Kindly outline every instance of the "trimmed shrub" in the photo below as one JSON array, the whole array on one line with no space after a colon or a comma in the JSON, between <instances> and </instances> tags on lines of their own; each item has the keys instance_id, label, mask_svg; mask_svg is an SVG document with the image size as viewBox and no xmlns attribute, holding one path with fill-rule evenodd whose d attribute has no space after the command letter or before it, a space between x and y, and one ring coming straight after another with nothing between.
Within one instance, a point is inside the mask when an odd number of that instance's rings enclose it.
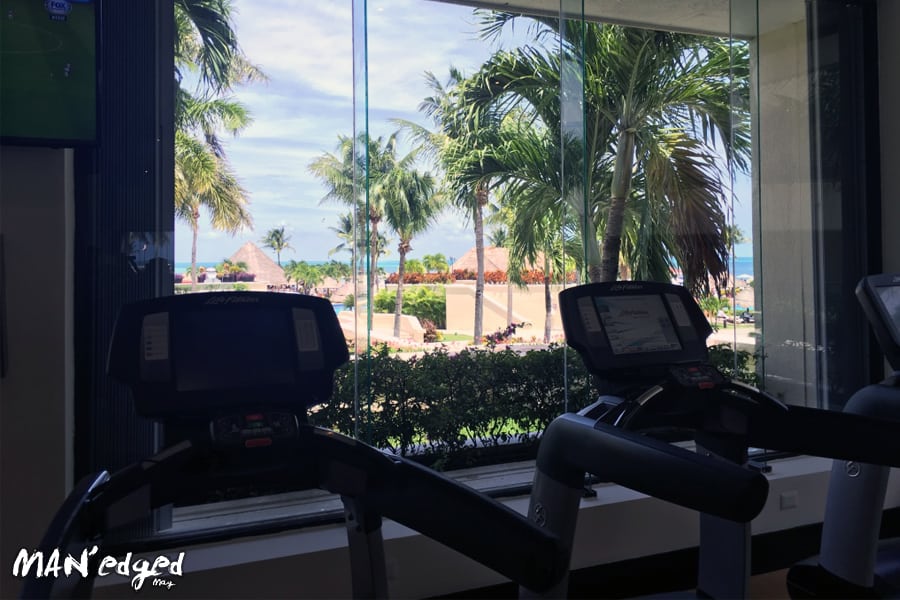
<instances>
[{"instance_id":1,"label":"trimmed shrub","mask_svg":"<svg viewBox=\"0 0 900 600\"><path fill-rule=\"evenodd\" d=\"M460 468L485 459L485 450L518 443L525 454L533 456L540 432L565 409L564 360L566 349L560 346L519 354L509 349L498 351L467 349L452 355L444 347L406 361L390 355L387 346L381 346L358 358L357 366L348 365L336 372L334 397L330 403L313 411L310 416L311 422L352 435L358 424L360 438L371 444L440 468ZM579 357L569 350L569 411L579 410L597 397ZM353 420L354 371L358 373L361 398L360 423Z\"/></svg>"},{"instance_id":2,"label":"trimmed shrub","mask_svg":"<svg viewBox=\"0 0 900 600\"><path fill-rule=\"evenodd\" d=\"M422 286L404 289L402 312L404 314L418 317L420 321L428 320L437 328L442 329L446 327L446 292L442 286L438 286L434 289ZM382 290L375 295L373 305L375 311L393 313L395 309L396 291Z\"/></svg>"},{"instance_id":3,"label":"trimmed shrub","mask_svg":"<svg viewBox=\"0 0 900 600\"><path fill-rule=\"evenodd\" d=\"M709 347L710 362L724 375L728 378L740 381L756 387L760 386L760 378L756 369L757 355L753 353L742 350L735 351L729 344L717 344Z\"/></svg>"},{"instance_id":4,"label":"trimmed shrub","mask_svg":"<svg viewBox=\"0 0 900 600\"><path fill-rule=\"evenodd\" d=\"M443 272L429 273L409 272L404 272L404 284L433 284L452 283L455 281L451 273ZM385 281L389 284L397 284L399 280L399 274L395 272L388 275Z\"/></svg>"},{"instance_id":5,"label":"trimmed shrub","mask_svg":"<svg viewBox=\"0 0 900 600\"><path fill-rule=\"evenodd\" d=\"M595 401L599 393L578 354L564 346L554 345L520 354L508 348L503 350L467 349L452 356L444 346L408 361L391 355L387 346L382 345L359 357L356 365L346 365L336 372L334 396L329 404L311 411L310 422L352 435L357 431L361 440L400 455L408 456L436 468L450 469L495 462L533 458L541 434L553 419L566 411L575 412ZM753 355L743 351L733 352L729 346L715 346L710 349L712 362L727 376L752 384L758 381L753 365ZM359 376L360 410L359 423L354 418L354 372Z\"/></svg>"}]
</instances>

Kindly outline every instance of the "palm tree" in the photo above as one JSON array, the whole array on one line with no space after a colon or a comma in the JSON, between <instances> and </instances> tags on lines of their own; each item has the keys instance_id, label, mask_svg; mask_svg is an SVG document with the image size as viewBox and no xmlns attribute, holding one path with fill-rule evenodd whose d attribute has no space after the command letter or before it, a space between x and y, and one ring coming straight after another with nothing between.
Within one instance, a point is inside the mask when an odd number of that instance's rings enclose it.
<instances>
[{"instance_id":1,"label":"palm tree","mask_svg":"<svg viewBox=\"0 0 900 600\"><path fill-rule=\"evenodd\" d=\"M291 261L283 268L288 281L294 280L298 285L298 290L305 294L323 282L326 276L324 270L319 266L315 265L311 265L305 261Z\"/></svg>"},{"instance_id":2,"label":"palm tree","mask_svg":"<svg viewBox=\"0 0 900 600\"><path fill-rule=\"evenodd\" d=\"M420 104L419 110L432 119L435 127L434 132L413 122L402 120L395 120L419 144L418 149L433 160L445 176L446 186L451 192L451 201L472 220L475 240L476 258L476 277L473 334L474 344L481 344L483 327L484 265L484 212L489 203L491 189L496 183L495 176L500 169L495 157L495 149L500 145L499 130L503 115L487 103L478 104L471 102L470 92L478 89L474 82L466 80L458 69L451 67L447 84L443 84L430 72L425 73L427 84L434 93Z\"/></svg>"},{"instance_id":3,"label":"palm tree","mask_svg":"<svg viewBox=\"0 0 900 600\"><path fill-rule=\"evenodd\" d=\"M446 256L440 253L431 254L425 255L422 260L424 265L428 272L438 272L440 273L449 271L449 264Z\"/></svg>"},{"instance_id":4,"label":"palm tree","mask_svg":"<svg viewBox=\"0 0 900 600\"><path fill-rule=\"evenodd\" d=\"M722 233L726 221L722 210L724 174L717 164L716 145L720 143L731 166L745 171L749 163L748 57L746 44L731 45L721 40L680 34L632 29L610 24L566 22L566 35L561 37L559 20L534 18L541 36L553 36L558 43L536 43L508 52L496 52L474 79L482 84L471 97L475 103L493 103L508 111L515 105L551 131L563 131L558 97L565 65L577 64L583 67L583 95L584 137L577 141L583 149L584 184L575 188L580 193L562 197L579 217L587 269L591 280L614 280L617 275L630 203L640 200L649 204L642 208L667 217L650 237L638 227L634 240L655 238L657 247L666 247L685 272L685 279L694 289L708 287L707 274L720 279L726 271L727 250ZM518 16L492 12L483 18L483 35L490 38ZM580 40L557 50L560 38ZM600 248L596 229L601 226L604 231Z\"/></svg>"},{"instance_id":5,"label":"palm tree","mask_svg":"<svg viewBox=\"0 0 900 600\"><path fill-rule=\"evenodd\" d=\"M286 235L284 226L271 229L261 241L264 246L271 249L276 252L277 262L278 266L281 267L280 256L281 252L287 249L294 249L289 245L290 236Z\"/></svg>"},{"instance_id":6,"label":"palm tree","mask_svg":"<svg viewBox=\"0 0 900 600\"><path fill-rule=\"evenodd\" d=\"M369 284L373 290L377 288L378 257L386 253L384 238L378 230L385 215L386 205L397 192L396 185L402 178L401 174L411 169L416 159L415 150L402 157L397 156L397 133L386 138L370 139L363 133L355 142L352 137L340 136L335 154L326 153L313 160L308 169L327 186L328 192L322 201L335 201L348 205L359 213L366 214L368 226ZM361 197L354 179L358 173L365 173L368 181L367 188ZM363 153L358 153L357 148L365 148Z\"/></svg>"},{"instance_id":7,"label":"palm tree","mask_svg":"<svg viewBox=\"0 0 900 600\"><path fill-rule=\"evenodd\" d=\"M338 281L351 277L353 270L351 266L346 263L340 262L332 259L327 263L321 266L321 271L326 277L330 277Z\"/></svg>"},{"instance_id":8,"label":"palm tree","mask_svg":"<svg viewBox=\"0 0 900 600\"><path fill-rule=\"evenodd\" d=\"M365 220L361 212L352 210L338 217L338 225L329 227L337 236L341 240L339 244L328 251L329 257L339 252L345 251L350 253L351 274L354 278L364 271L363 258L365 254L365 241L356 233L365 229Z\"/></svg>"},{"instance_id":9,"label":"palm tree","mask_svg":"<svg viewBox=\"0 0 900 600\"><path fill-rule=\"evenodd\" d=\"M393 191L387 198L385 215L387 223L399 236L398 251L399 255L398 276L395 305L394 329L393 335L399 338L403 301L402 296L407 254L412 250L411 243L412 238L428 229L442 208L440 198L435 192L436 184L430 173L421 174L417 171L393 171L385 185Z\"/></svg>"},{"instance_id":10,"label":"palm tree","mask_svg":"<svg viewBox=\"0 0 900 600\"><path fill-rule=\"evenodd\" d=\"M511 283L522 284L522 272L527 264L534 265L540 262L543 274L545 314L544 343L550 343L552 331L552 295L551 284L562 282L573 260L569 257L578 253L565 249L565 235L563 217L559 201L559 182L552 179L559 171L548 157L553 155L546 150L554 145L549 141L558 137L547 132L543 136L531 130L510 137L504 150L516 156L517 169L507 175L508 183L502 188L501 209L498 213L499 220L504 224L505 243L509 251L508 277Z\"/></svg>"},{"instance_id":11,"label":"palm tree","mask_svg":"<svg viewBox=\"0 0 900 600\"><path fill-rule=\"evenodd\" d=\"M252 227L252 219L246 207L246 193L240 185L227 163L221 158L215 155L207 145L181 131L176 131L175 215L190 225L192 232L191 268L191 288L195 290L197 278L197 243L200 225L201 209L206 209L213 228L234 234L245 227Z\"/></svg>"},{"instance_id":12,"label":"palm tree","mask_svg":"<svg viewBox=\"0 0 900 600\"><path fill-rule=\"evenodd\" d=\"M225 131L235 135L248 126L251 120L248 112L243 105L223 95L234 86L265 79L265 75L248 61L240 49L231 22L231 0L175 0L176 35L175 46L176 107L175 114L175 191L176 215L192 227L192 287L197 278L196 265L197 243L201 208L208 209L212 227L234 234L244 227L252 228L252 220L247 208L248 198L246 191L240 186L230 166L219 138L220 132ZM199 72L199 79L195 93L188 92L182 85L185 74L190 71Z\"/></svg>"},{"instance_id":13,"label":"palm tree","mask_svg":"<svg viewBox=\"0 0 900 600\"><path fill-rule=\"evenodd\" d=\"M223 281L238 281L241 274L247 272L248 266L244 261L235 262L225 257L216 267L217 276Z\"/></svg>"},{"instance_id":14,"label":"palm tree","mask_svg":"<svg viewBox=\"0 0 900 600\"><path fill-rule=\"evenodd\" d=\"M175 76L179 95L176 99L177 103L187 92L180 86L187 72L197 72L199 76L198 89L216 96L231 89L234 85L245 84L257 81L264 81L268 78L259 68L251 64L240 48L236 34L231 24L232 0L174 0L174 10L176 30L174 54L175 60ZM176 114L181 111L176 105Z\"/></svg>"},{"instance_id":15,"label":"palm tree","mask_svg":"<svg viewBox=\"0 0 900 600\"><path fill-rule=\"evenodd\" d=\"M491 247L504 248L508 251L506 278L507 276L507 327L511 326L513 322L513 284L521 282L520 274L521 266L512 262L512 241L509 236L507 227L504 224L492 230L488 237ZM502 223L501 212L493 216Z\"/></svg>"},{"instance_id":16,"label":"palm tree","mask_svg":"<svg viewBox=\"0 0 900 600\"><path fill-rule=\"evenodd\" d=\"M513 282L521 284L522 266L528 264L534 265L540 262L543 277L545 317L543 343L550 343L552 335L552 284L563 282L572 262L564 249L563 229L560 222L559 213L545 212L537 215L529 222L520 213L510 221L510 270ZM522 213L528 213L529 198L521 198L511 204L513 212L523 208Z\"/></svg>"}]
</instances>

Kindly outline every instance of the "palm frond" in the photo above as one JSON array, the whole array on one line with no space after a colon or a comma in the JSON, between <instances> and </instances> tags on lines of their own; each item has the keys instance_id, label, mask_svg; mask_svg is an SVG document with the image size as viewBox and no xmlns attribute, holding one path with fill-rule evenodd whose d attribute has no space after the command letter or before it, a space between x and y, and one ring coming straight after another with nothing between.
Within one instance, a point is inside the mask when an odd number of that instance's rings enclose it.
<instances>
[{"instance_id":1,"label":"palm frond","mask_svg":"<svg viewBox=\"0 0 900 600\"><path fill-rule=\"evenodd\" d=\"M175 48L185 59L198 65L202 82L217 92L226 89L231 85L232 63L239 52L237 39L230 22L231 4L229 0L175 0L175 8L177 17L176 24L179 28L179 45ZM191 26L190 30L199 37L199 41L189 41L180 37L188 32L187 24Z\"/></svg>"}]
</instances>

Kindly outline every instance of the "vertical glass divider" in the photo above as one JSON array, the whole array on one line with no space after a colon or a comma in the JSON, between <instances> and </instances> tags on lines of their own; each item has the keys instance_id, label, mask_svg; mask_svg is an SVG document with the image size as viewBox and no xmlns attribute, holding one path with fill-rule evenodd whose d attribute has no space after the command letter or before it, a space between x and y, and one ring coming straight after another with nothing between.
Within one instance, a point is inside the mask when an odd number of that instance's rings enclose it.
<instances>
[{"instance_id":1,"label":"vertical glass divider","mask_svg":"<svg viewBox=\"0 0 900 600\"><path fill-rule=\"evenodd\" d=\"M369 360L365 362L366 373L360 373L360 356L368 356L370 344L369 279L370 250L368 242L368 78L367 0L353 0L352 11L353 89L353 138L352 142L353 186L353 238L355 262L352 268L353 274L354 312L353 326L354 368L354 396L353 407L354 437L360 438L362 434L360 424L362 418L360 396L365 393L369 405L371 396L369 388L360 385L361 377L367 375L364 381L371 381ZM366 336L361 336L359 308L363 300L366 304ZM360 258L366 261L362 273L366 282L365 288L360 287ZM365 219L365 225L360 232L361 219ZM365 350L361 352L360 346L365 339ZM359 251L365 242L365 254ZM365 240L360 240L360 233L365 236ZM361 206L365 212L360 216ZM367 293L361 294L362 288Z\"/></svg>"},{"instance_id":2,"label":"vertical glass divider","mask_svg":"<svg viewBox=\"0 0 900 600\"><path fill-rule=\"evenodd\" d=\"M576 202L582 207L581 222L571 228L577 233L580 228L581 242L581 267L578 271L577 281L587 281L588 247L586 233L594 229L588 227L588 221L591 217L588 200L590 181L588 170L585 121L584 10L584 0L560 0L559 28L560 84L560 134L561 227L563 276L561 285L564 289L568 283L567 277L566 228L571 210L570 204ZM569 373L568 364L571 352L565 345L563 367L564 411L569 411ZM567 163L567 157L574 156L567 148L576 144L582 150L573 164ZM577 34L569 29L569 23L578 23ZM576 220L580 216L576 213L572 215ZM576 184L574 177L581 179Z\"/></svg>"}]
</instances>

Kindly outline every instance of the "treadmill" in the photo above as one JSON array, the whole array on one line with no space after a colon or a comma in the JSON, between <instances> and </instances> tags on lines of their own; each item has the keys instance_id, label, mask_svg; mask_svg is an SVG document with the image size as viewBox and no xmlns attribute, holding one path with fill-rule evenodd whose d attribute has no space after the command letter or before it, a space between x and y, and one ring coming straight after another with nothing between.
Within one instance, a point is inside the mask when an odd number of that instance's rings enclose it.
<instances>
[{"instance_id":1,"label":"treadmill","mask_svg":"<svg viewBox=\"0 0 900 600\"><path fill-rule=\"evenodd\" d=\"M900 539L878 541L890 469L885 461L890 450L885 449L885 457L872 463L839 460L834 462L831 473L819 555L789 569L788 588L793 598L867 598L900 596ZM843 412L894 421L898 437L900 428L896 423L900 418L900 274L879 274L863 278L857 286L856 295L871 326L876 339L893 372L881 382L864 387L850 397Z\"/></svg>"},{"instance_id":2,"label":"treadmill","mask_svg":"<svg viewBox=\"0 0 900 600\"><path fill-rule=\"evenodd\" d=\"M570 561L585 473L701 512L696 596L737 599L747 596L750 571L750 522L764 506L769 482L748 462L748 448L755 447L855 461L879 462L887 455L889 464L900 466L900 439L896 424L869 417L787 405L753 387L726 379L709 361L706 340L713 330L701 310L685 287L662 283L629 281L585 284L560 292L560 309L568 345L578 351L604 395L577 414L560 415L545 431L539 451L528 517L558 537ZM568 579L563 579L547 593L523 589L522 596L565 597ZM696 453L672 445L664 440L694 438Z\"/></svg>"},{"instance_id":3,"label":"treadmill","mask_svg":"<svg viewBox=\"0 0 900 600\"><path fill-rule=\"evenodd\" d=\"M307 422L307 409L330 399L335 369L350 360L345 338L329 301L305 295L256 292L215 292L158 298L124 306L118 318L110 348L107 373L132 388L137 415L163 422L170 440L174 432L181 440L159 453L113 473L97 472L82 479L60 508L37 549L48 555L55 550L77 557L87 551L92 561L87 574L39 578L33 568L23 583L22 598L89 597L110 535L123 526L148 517L155 508L233 485L287 483L298 489L319 488L342 495L354 598L383 598L389 596L380 521L385 516L459 551L517 583L537 590L547 590L566 573L563 553L555 536L493 499L418 464ZM190 577L189 555L179 567Z\"/></svg>"}]
</instances>

